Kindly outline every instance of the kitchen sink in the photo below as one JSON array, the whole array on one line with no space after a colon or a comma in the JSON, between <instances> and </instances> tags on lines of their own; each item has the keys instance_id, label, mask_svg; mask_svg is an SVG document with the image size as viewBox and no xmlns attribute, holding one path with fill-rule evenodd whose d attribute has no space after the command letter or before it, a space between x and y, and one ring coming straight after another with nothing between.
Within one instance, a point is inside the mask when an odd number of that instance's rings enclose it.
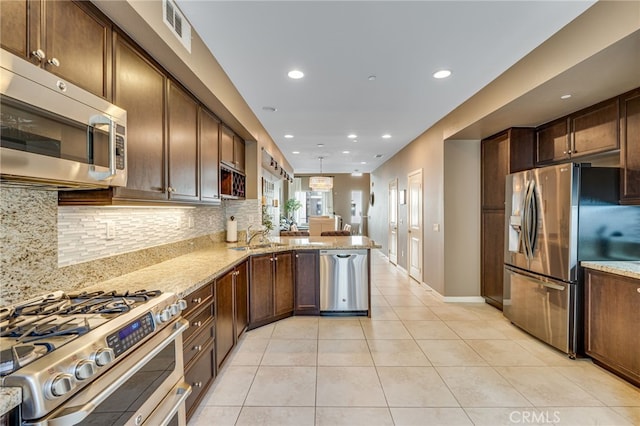
<instances>
[{"instance_id":1,"label":"kitchen sink","mask_svg":"<svg viewBox=\"0 0 640 426\"><path fill-rule=\"evenodd\" d=\"M288 245L283 243L271 242L273 243L254 244L249 246L245 246L229 247L230 250L241 251L247 251L259 249L270 248L276 248L286 246Z\"/></svg>"}]
</instances>

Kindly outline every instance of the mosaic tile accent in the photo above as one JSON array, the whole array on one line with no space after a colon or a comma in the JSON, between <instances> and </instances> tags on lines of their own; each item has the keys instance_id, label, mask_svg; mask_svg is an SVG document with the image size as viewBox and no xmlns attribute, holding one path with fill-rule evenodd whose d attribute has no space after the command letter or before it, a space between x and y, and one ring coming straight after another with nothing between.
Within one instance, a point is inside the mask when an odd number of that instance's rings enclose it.
<instances>
[{"instance_id":1,"label":"mosaic tile accent","mask_svg":"<svg viewBox=\"0 0 640 426\"><path fill-rule=\"evenodd\" d=\"M0 192L0 306L12 303L53 290L74 291L197 250L209 247L212 243L224 241L226 218L233 214L238 219L241 238L251 218L259 224L259 200L224 200L221 206L200 206L192 208L165 207L159 208L131 207L57 207L57 192L1 187ZM116 226L114 239L107 239L106 230L109 220Z\"/></svg>"}]
</instances>

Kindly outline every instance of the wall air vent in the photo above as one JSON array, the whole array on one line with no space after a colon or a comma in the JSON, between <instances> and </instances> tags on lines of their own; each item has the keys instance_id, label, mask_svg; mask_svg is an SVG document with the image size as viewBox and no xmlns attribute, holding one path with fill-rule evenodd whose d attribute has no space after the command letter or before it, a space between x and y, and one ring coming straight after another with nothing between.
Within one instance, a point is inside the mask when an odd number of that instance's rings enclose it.
<instances>
[{"instance_id":1,"label":"wall air vent","mask_svg":"<svg viewBox=\"0 0 640 426\"><path fill-rule=\"evenodd\" d=\"M191 52L191 26L173 1L169 0L163 0L163 20L167 26L171 29L172 33L177 37L190 54Z\"/></svg>"}]
</instances>

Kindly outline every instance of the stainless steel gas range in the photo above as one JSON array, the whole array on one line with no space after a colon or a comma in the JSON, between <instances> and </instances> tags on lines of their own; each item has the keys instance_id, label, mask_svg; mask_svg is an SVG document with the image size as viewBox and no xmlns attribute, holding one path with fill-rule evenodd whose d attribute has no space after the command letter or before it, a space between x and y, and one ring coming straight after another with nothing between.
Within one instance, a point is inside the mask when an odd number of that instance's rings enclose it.
<instances>
[{"instance_id":1,"label":"stainless steel gas range","mask_svg":"<svg viewBox=\"0 0 640 426\"><path fill-rule=\"evenodd\" d=\"M23 393L22 416L24 425L52 426L83 425L186 425L184 402L192 390L184 381L182 351L182 333L189 325L180 315L187 303L173 294L156 291L142 291L122 294L105 292L70 294L56 292L0 309L0 374L3 386L21 387Z\"/></svg>"}]
</instances>

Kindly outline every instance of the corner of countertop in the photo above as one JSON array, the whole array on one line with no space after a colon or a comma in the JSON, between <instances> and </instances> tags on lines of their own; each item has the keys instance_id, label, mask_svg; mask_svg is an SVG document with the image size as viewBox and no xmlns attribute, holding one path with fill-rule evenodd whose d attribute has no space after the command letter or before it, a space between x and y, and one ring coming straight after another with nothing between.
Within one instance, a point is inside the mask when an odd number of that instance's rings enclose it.
<instances>
[{"instance_id":1,"label":"corner of countertop","mask_svg":"<svg viewBox=\"0 0 640 426\"><path fill-rule=\"evenodd\" d=\"M640 261L581 261L581 266L585 268L591 269L636 279L640 279Z\"/></svg>"},{"instance_id":2,"label":"corner of countertop","mask_svg":"<svg viewBox=\"0 0 640 426\"><path fill-rule=\"evenodd\" d=\"M5 414L22 403L22 389L19 387L0 387L0 416Z\"/></svg>"}]
</instances>

